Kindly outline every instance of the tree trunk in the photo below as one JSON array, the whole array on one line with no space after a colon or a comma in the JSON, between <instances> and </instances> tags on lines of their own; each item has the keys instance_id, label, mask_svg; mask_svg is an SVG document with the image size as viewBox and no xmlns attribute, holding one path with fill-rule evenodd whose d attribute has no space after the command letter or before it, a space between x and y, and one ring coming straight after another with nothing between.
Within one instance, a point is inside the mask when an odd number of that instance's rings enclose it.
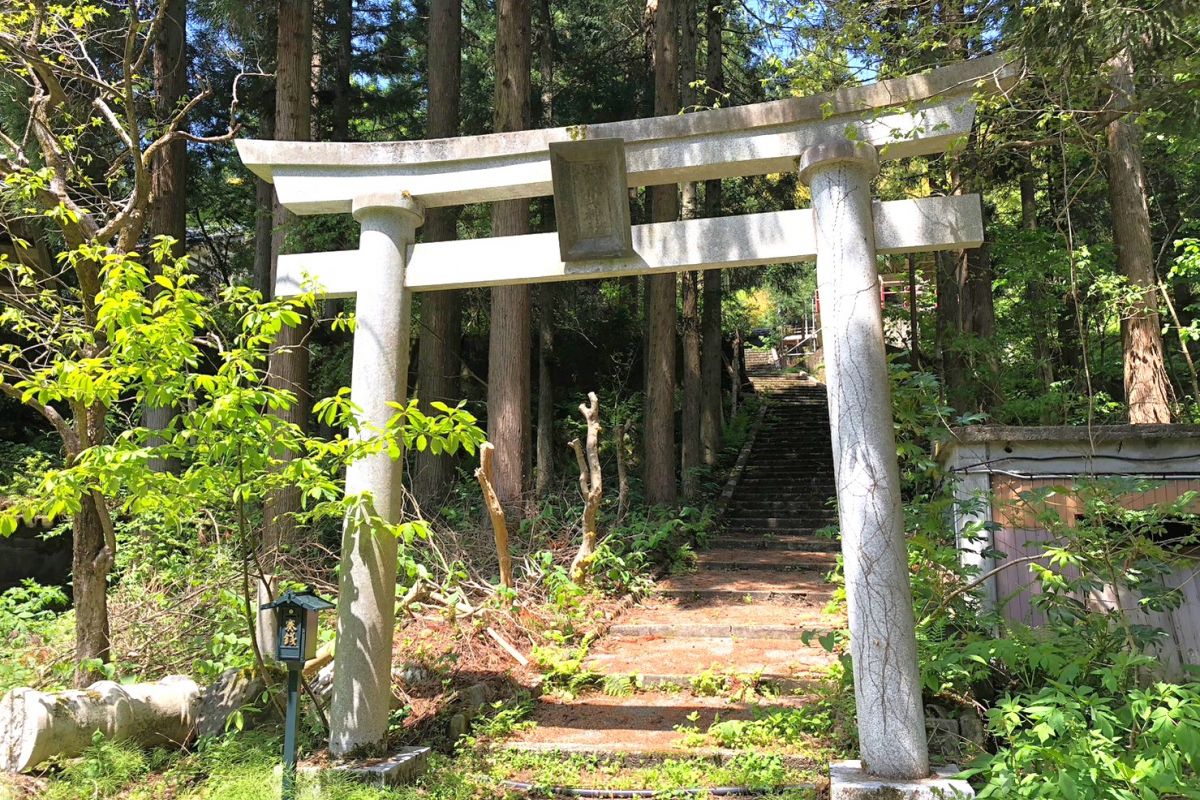
<instances>
[{"instance_id":1,"label":"tree trunk","mask_svg":"<svg viewBox=\"0 0 1200 800\"><path fill-rule=\"evenodd\" d=\"M461 294L454 290L424 293L421 298L421 328L418 341L418 394L423 412L431 413L430 403L436 400L452 404L458 400L461 347ZM428 72L428 138L456 137L459 131L461 71L461 0L431 0L429 11ZM452 482L454 464L450 456L421 451L416 454L412 485L418 501L423 504L433 504L441 500ZM428 208L422 233L424 241L447 241L456 238L458 207Z\"/></svg>"},{"instance_id":2,"label":"tree trunk","mask_svg":"<svg viewBox=\"0 0 1200 800\"><path fill-rule=\"evenodd\" d=\"M715 465L722 445L723 432L722 417L722 282L722 270L706 270L703 275L703 285L701 389L701 438L704 464ZM724 90L723 57L723 7L721 3L710 0L706 5L706 27L707 47L706 82L710 95L707 99L707 104L715 104ZM705 187L705 217L721 216L721 200L722 184L719 179L707 181Z\"/></svg>"},{"instance_id":3,"label":"tree trunk","mask_svg":"<svg viewBox=\"0 0 1200 800\"><path fill-rule=\"evenodd\" d=\"M497 555L500 585L508 588L515 587L513 575L507 523L503 508L494 490L494 474L493 463L494 447L490 442L484 442L480 448L480 465L474 473L479 484L493 529L494 539Z\"/></svg>"},{"instance_id":4,"label":"tree trunk","mask_svg":"<svg viewBox=\"0 0 1200 800\"><path fill-rule=\"evenodd\" d=\"M98 508L95 494L83 497L81 508L72 518L73 551L72 572L72 596L75 615L75 685L83 689L103 677L95 665L110 662L110 630L107 606L107 578L111 562L111 555L105 553L106 541L104 526L104 510Z\"/></svg>"},{"instance_id":5,"label":"tree trunk","mask_svg":"<svg viewBox=\"0 0 1200 800\"><path fill-rule=\"evenodd\" d=\"M909 336L910 357L913 369L917 370L921 368L919 317L917 273L917 260L914 252L906 255L906 261L908 276Z\"/></svg>"},{"instance_id":6,"label":"tree trunk","mask_svg":"<svg viewBox=\"0 0 1200 800\"><path fill-rule=\"evenodd\" d=\"M149 232L151 237L170 236L177 241L172 253L177 257L186 254L187 215L186 188L187 150L185 140L176 139L155 153L151 171L151 201L149 211ZM161 126L173 116L187 92L187 73L186 0L167 0L165 15L154 44L155 118ZM154 431L166 430L175 414L174 408L167 407L147 407L144 412L143 423L147 429ZM151 458L148 465L152 471L178 473L181 467L177 458ZM161 446L165 439L156 436L149 441L150 446Z\"/></svg>"},{"instance_id":7,"label":"tree trunk","mask_svg":"<svg viewBox=\"0 0 1200 800\"><path fill-rule=\"evenodd\" d=\"M948 404L960 412L971 410L973 405L971 366L965 350L972 311L972 296L970 284L971 264L967 251L944 251L938 253L937 289L938 301L937 329L943 379ZM964 0L950 0L941 6L942 28L946 35L947 52L955 59L966 59L967 45L964 33ZM968 191L963 171L964 155L946 159L947 194L962 195Z\"/></svg>"},{"instance_id":8,"label":"tree trunk","mask_svg":"<svg viewBox=\"0 0 1200 800\"><path fill-rule=\"evenodd\" d=\"M275 139L308 141L311 134L312 26L312 6L310 0L279 0L277 16ZM293 407L271 412L302 429L307 429L310 403L308 336L312 322L305 315L297 325L283 327L272 344L268 364L268 386L295 394ZM294 514L302 507L299 491L291 487L271 491L265 498L261 561L265 573L258 585L258 599L264 603L274 592L275 564L281 547L296 544L297 534ZM271 283L273 287L278 256L295 245L290 241L295 235L295 217L276 200L273 213ZM260 625L259 646L263 651L274 638L269 620ZM277 457L286 462L293 456L290 452L279 452Z\"/></svg>"},{"instance_id":9,"label":"tree trunk","mask_svg":"<svg viewBox=\"0 0 1200 800\"><path fill-rule=\"evenodd\" d=\"M553 319L553 290L549 285L539 286L538 353L538 388L536 450L536 496L540 498L545 496L552 486L554 475L553 440L554 412L554 396L552 372L552 365L555 342Z\"/></svg>"},{"instance_id":10,"label":"tree trunk","mask_svg":"<svg viewBox=\"0 0 1200 800\"><path fill-rule=\"evenodd\" d=\"M945 388L947 403L959 411L965 411L967 404L965 400L967 379L965 363L961 355L961 327L960 320L961 310L960 269L965 260L959 252L941 251L936 254L936 290L937 296L936 319L936 344L940 361L942 382Z\"/></svg>"},{"instance_id":11,"label":"tree trunk","mask_svg":"<svg viewBox=\"0 0 1200 800\"><path fill-rule=\"evenodd\" d=\"M334 141L349 141L351 113L351 89L353 26L353 0L334 0L334 70L335 68L331 121L331 133ZM431 4L430 24L433 28L433 8Z\"/></svg>"},{"instance_id":12,"label":"tree trunk","mask_svg":"<svg viewBox=\"0 0 1200 800\"><path fill-rule=\"evenodd\" d=\"M194 681L184 676L172 676L157 682L122 685L107 680L94 683L85 691L47 693L28 688L16 688L0 699L0 770L19 772L30 770L52 757L72 758L79 755L92 744L97 731L106 739L130 741L143 746L180 746L192 738L201 690Z\"/></svg>"},{"instance_id":13,"label":"tree trunk","mask_svg":"<svg viewBox=\"0 0 1200 800\"><path fill-rule=\"evenodd\" d=\"M995 321L993 283L993 269L989 243L985 242L981 247L967 251L969 307L971 315L967 322L969 332L977 342L992 342L995 338ZM981 411L990 409L1004 401L1000 375L999 355L993 347L983 348L982 363L973 363L977 389L976 405Z\"/></svg>"},{"instance_id":14,"label":"tree trunk","mask_svg":"<svg viewBox=\"0 0 1200 800\"><path fill-rule=\"evenodd\" d=\"M628 510L630 490L626 457L626 451L628 434L633 425L632 420L626 420L617 425L614 435L614 442L618 476L618 497L616 519L618 523L623 521Z\"/></svg>"},{"instance_id":15,"label":"tree trunk","mask_svg":"<svg viewBox=\"0 0 1200 800\"><path fill-rule=\"evenodd\" d=\"M1145 182L1140 149L1140 130L1124 116L1108 124L1109 189L1114 243L1119 271L1140 294L1135 306L1122 321L1125 390L1130 422L1134 424L1167 423L1171 421L1169 383L1166 370L1156 294L1157 280L1155 274ZM1106 63L1111 72L1112 102L1114 108L1123 110L1131 107L1134 95L1134 66L1129 48L1124 48Z\"/></svg>"},{"instance_id":16,"label":"tree trunk","mask_svg":"<svg viewBox=\"0 0 1200 800\"><path fill-rule=\"evenodd\" d=\"M529 446L530 382L530 289L528 285L495 287L492 291L488 381L488 436L496 448L496 491L502 503L510 509L521 500L526 483L525 468ZM531 9L529 0L497 0L498 23L495 58L496 72L494 127L497 132L527 129L530 121ZM522 235L530 231L529 203L526 199L495 203L492 208L492 236Z\"/></svg>"},{"instance_id":17,"label":"tree trunk","mask_svg":"<svg viewBox=\"0 0 1200 800\"><path fill-rule=\"evenodd\" d=\"M186 142L182 139L176 139L155 153L151 171L151 204L148 212L151 236L167 235L177 239L176 256L186 252L186 219L187 207L186 190L187 156ZM188 66L186 24L187 0L166 0L166 12L154 44L155 118L162 125L172 117L188 90L187 71Z\"/></svg>"},{"instance_id":18,"label":"tree trunk","mask_svg":"<svg viewBox=\"0 0 1200 800\"><path fill-rule=\"evenodd\" d=\"M1045 392L1049 393L1055 380L1052 341L1053 332L1051 322L1047 315L1047 301L1042 281L1034 279L1027 282L1026 297L1034 321L1032 337L1037 370ZM1021 202L1021 228L1031 232L1038 230L1036 195L1036 176L1031 159L1026 159L1023 164L1019 183ZM1049 424L1048 418L1042 421Z\"/></svg>"},{"instance_id":19,"label":"tree trunk","mask_svg":"<svg viewBox=\"0 0 1200 800\"><path fill-rule=\"evenodd\" d=\"M647 350L644 431L645 442L644 481L646 500L650 505L674 505L677 497L674 412L676 328L676 277L672 275L655 275L646 277L647 297ZM655 113L661 115L676 114L679 109L677 78L677 0L658 0L654 24ZM675 221L679 212L676 185L651 187L652 222Z\"/></svg>"},{"instance_id":20,"label":"tree trunk","mask_svg":"<svg viewBox=\"0 0 1200 800\"><path fill-rule=\"evenodd\" d=\"M698 271L692 271L681 274L683 292L682 309L682 342L683 354L681 436L681 474L684 499L690 501L696 497L699 487L699 471L703 462L701 442L701 342L700 319L700 279ZM697 21L696 9L691 0L684 0L679 7L682 31L679 52L681 105L687 111L695 110L696 94L692 85L696 81ZM699 183L688 182L682 185L681 219L696 219L699 215Z\"/></svg>"},{"instance_id":21,"label":"tree trunk","mask_svg":"<svg viewBox=\"0 0 1200 800\"><path fill-rule=\"evenodd\" d=\"M538 385L536 435L536 475L535 494L540 500L549 492L554 480L554 391L552 371L555 342L554 315L554 288L550 285L538 286ZM538 54L540 81L541 118L544 127L553 126L553 111L554 41L553 18L549 0L539 0ZM541 216L544 230L553 231L553 198L542 198Z\"/></svg>"},{"instance_id":22,"label":"tree trunk","mask_svg":"<svg viewBox=\"0 0 1200 800\"><path fill-rule=\"evenodd\" d=\"M255 230L254 285L264 300L271 300L274 294L273 279L273 240L274 190L272 185L255 175ZM263 92L261 99L259 136L264 139L274 139L275 123L274 117L275 93L272 87ZM264 9L267 42L265 46L270 47L275 41L274 9Z\"/></svg>"},{"instance_id":23,"label":"tree trunk","mask_svg":"<svg viewBox=\"0 0 1200 800\"><path fill-rule=\"evenodd\" d=\"M547 127L553 126L554 72L554 36L553 17L549 0L540 0L539 7L539 70L541 82L540 91L542 122Z\"/></svg>"}]
</instances>

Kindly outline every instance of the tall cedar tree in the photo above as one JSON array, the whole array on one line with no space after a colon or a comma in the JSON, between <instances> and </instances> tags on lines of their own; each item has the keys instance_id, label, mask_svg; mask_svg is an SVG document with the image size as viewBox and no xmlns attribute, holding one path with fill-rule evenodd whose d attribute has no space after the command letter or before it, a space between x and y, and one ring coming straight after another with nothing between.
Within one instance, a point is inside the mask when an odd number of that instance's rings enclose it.
<instances>
[{"instance_id":1,"label":"tall cedar tree","mask_svg":"<svg viewBox=\"0 0 1200 800\"><path fill-rule=\"evenodd\" d=\"M646 309L647 359L645 372L646 394L644 413L644 482L646 501L652 505L673 505L677 498L674 408L676 345L676 277L672 275L655 275L646 277ZM654 16L654 60L655 114L660 115L676 114L679 109L678 77L677 0L658 0ZM678 214L677 186L663 185L650 188L652 222L674 222Z\"/></svg>"},{"instance_id":2,"label":"tall cedar tree","mask_svg":"<svg viewBox=\"0 0 1200 800\"><path fill-rule=\"evenodd\" d=\"M311 139L312 65L312 37L313 17L311 0L279 0L277 17L275 138L279 140L307 141ZM268 382L271 387L292 391L298 399L292 408L276 412L303 429L307 428L310 403L308 336L311 324L306 316L297 326L282 328L272 347L268 369ZM294 543L296 534L293 514L300 509L301 498L295 490L279 490L271 493L265 502L263 539L264 565L268 573L272 572L271 560L281 546ZM272 286L279 256L289 245L289 239L296 227L295 217L276 201L273 214ZM280 457L286 460L289 454L281 452Z\"/></svg>"},{"instance_id":3,"label":"tall cedar tree","mask_svg":"<svg viewBox=\"0 0 1200 800\"><path fill-rule=\"evenodd\" d=\"M1110 200L1114 243L1120 272L1138 292L1134 307L1122 316L1122 332L1124 347L1124 382L1130 422L1134 424L1169 423L1171 419L1168 383L1156 296L1157 279L1155 274L1148 206L1140 144L1140 129L1125 115L1114 120L1107 125ZM1108 61L1113 108L1123 111L1133 106L1135 86L1133 58L1129 48L1124 48Z\"/></svg>"},{"instance_id":4,"label":"tall cedar tree","mask_svg":"<svg viewBox=\"0 0 1200 800\"><path fill-rule=\"evenodd\" d=\"M701 390L701 435L704 464L715 465L721 447L722 429L722 302L722 270L709 270L703 273L703 286ZM708 96L705 101L709 105L721 102L724 89L723 58L723 32L724 16L722 3L707 0L705 19L707 44L705 80ZM706 217L716 217L721 215L721 180L706 181L704 197Z\"/></svg>"},{"instance_id":5,"label":"tall cedar tree","mask_svg":"<svg viewBox=\"0 0 1200 800\"><path fill-rule=\"evenodd\" d=\"M457 290L424 293L421 298L417 389L424 413L432 413L431 401L456 403L459 393L461 323L461 295ZM431 0L429 8L429 29L427 51L428 110L427 133L428 138L454 137L459 134L461 82L461 0ZM421 503L435 502L445 494L453 478L453 460L444 455L435 455L430 451L417 452L413 482L414 492ZM456 238L458 207L428 208L422 234L425 241L447 241Z\"/></svg>"},{"instance_id":6,"label":"tall cedar tree","mask_svg":"<svg viewBox=\"0 0 1200 800\"><path fill-rule=\"evenodd\" d=\"M543 284L537 288L538 314L538 386L536 432L536 473L535 496L541 499L550 491L554 477L554 393L552 368L555 344L554 315L556 292L553 284ZM539 0L538 52L543 127L553 127L554 71L554 36L553 17L549 0ZM553 230L553 198L542 198L542 222L545 230Z\"/></svg>"},{"instance_id":7,"label":"tall cedar tree","mask_svg":"<svg viewBox=\"0 0 1200 800\"><path fill-rule=\"evenodd\" d=\"M681 473L684 499L688 501L695 499L699 486L699 470L702 464L701 445L701 380L700 279L697 270L682 273L682 362ZM682 31L679 50L680 97L683 110L693 111L696 104L695 84L697 76L697 10L694 0L678 0ZM699 183L689 182L682 185L681 218L694 219L699 216Z\"/></svg>"},{"instance_id":8,"label":"tall cedar tree","mask_svg":"<svg viewBox=\"0 0 1200 800\"><path fill-rule=\"evenodd\" d=\"M501 503L510 508L517 504L524 492L529 441L531 388L530 329L531 324L530 287L526 285L496 287L492 291L488 370L488 437L495 447L495 488ZM497 0L498 21L495 60L494 130L503 132L527 129L530 123L531 17L530 0ZM494 236L522 235L530 232L530 207L526 199L494 203L492 210L492 232Z\"/></svg>"},{"instance_id":9,"label":"tall cedar tree","mask_svg":"<svg viewBox=\"0 0 1200 800\"><path fill-rule=\"evenodd\" d=\"M153 62L155 89L154 121L161 126L170 120L188 90L187 65L187 0L167 0L165 14L155 40ZM154 155L151 179L151 196L149 230L151 236L170 236L176 240L175 256L186 253L187 218L186 182L187 166L186 140L180 138L174 140ZM144 425L151 430L163 430L169 425L174 412L170 407L148 407L144 413ZM178 460L155 458L150 461L151 469L176 472L179 468Z\"/></svg>"},{"instance_id":10,"label":"tall cedar tree","mask_svg":"<svg viewBox=\"0 0 1200 800\"><path fill-rule=\"evenodd\" d=\"M334 0L333 34L334 38L334 73L331 124L330 132L334 141L345 141L349 139L350 123L351 119L353 36L353 0ZM433 13L431 8L431 27Z\"/></svg>"}]
</instances>

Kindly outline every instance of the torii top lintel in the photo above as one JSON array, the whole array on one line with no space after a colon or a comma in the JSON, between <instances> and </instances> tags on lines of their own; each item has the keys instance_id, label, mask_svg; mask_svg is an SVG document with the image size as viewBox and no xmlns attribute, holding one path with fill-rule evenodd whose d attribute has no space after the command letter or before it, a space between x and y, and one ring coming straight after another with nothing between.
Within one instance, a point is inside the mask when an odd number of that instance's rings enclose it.
<instances>
[{"instance_id":1,"label":"torii top lintel","mask_svg":"<svg viewBox=\"0 0 1200 800\"><path fill-rule=\"evenodd\" d=\"M883 160L941 153L970 130L975 114L974 94L1005 92L1014 82L1020 69L1010 55L1000 54L957 63L920 74L815 95L693 113L589 125L432 140L358 143L237 140L241 160L258 176L275 185L280 202L295 214L349 213L355 196L402 189L427 207L540 196L552 193L548 144L585 138L621 138L625 143L629 186L639 186L760 174L794 169L797 156L811 145L847 137L847 130L878 148Z\"/></svg>"}]
</instances>

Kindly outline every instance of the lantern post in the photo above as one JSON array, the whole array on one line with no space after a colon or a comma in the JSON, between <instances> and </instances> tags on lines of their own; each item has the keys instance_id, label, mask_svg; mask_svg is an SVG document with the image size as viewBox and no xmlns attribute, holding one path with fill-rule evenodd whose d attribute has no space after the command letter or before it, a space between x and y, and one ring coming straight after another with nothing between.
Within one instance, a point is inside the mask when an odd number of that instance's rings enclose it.
<instances>
[{"instance_id":1,"label":"lantern post","mask_svg":"<svg viewBox=\"0 0 1200 800\"><path fill-rule=\"evenodd\" d=\"M277 637L275 652L275 659L285 665L288 671L287 696L281 794L282 800L294 800L296 776L296 749L298 702L301 675L305 663L315 657L317 640L317 611L333 608L334 604L308 591L296 592L289 590L275 600L259 607L262 612L275 612Z\"/></svg>"}]
</instances>

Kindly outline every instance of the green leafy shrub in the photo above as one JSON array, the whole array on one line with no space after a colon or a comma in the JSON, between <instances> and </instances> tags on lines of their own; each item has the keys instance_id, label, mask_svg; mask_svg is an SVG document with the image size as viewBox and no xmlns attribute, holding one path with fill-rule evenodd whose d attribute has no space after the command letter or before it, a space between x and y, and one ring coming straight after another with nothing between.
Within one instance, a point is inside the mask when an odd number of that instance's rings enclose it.
<instances>
[{"instance_id":1,"label":"green leafy shrub","mask_svg":"<svg viewBox=\"0 0 1200 800\"><path fill-rule=\"evenodd\" d=\"M736 748L779 746L786 747L801 744L810 737L828 734L833 728L832 709L826 704L818 702L803 707L789 708L773 708L753 707L753 720L728 720L715 722L708 728L708 733L721 747Z\"/></svg>"},{"instance_id":2,"label":"green leafy shrub","mask_svg":"<svg viewBox=\"0 0 1200 800\"><path fill-rule=\"evenodd\" d=\"M42 586L31 580L24 580L21 586L13 587L0 594L0 644L10 651L10 655L0 660L0 693L14 687L31 683L50 656L51 649L46 645L58 645L68 640L72 627L70 615L63 613L67 608L69 601L65 591L59 587ZM63 678L70 665L64 665Z\"/></svg>"},{"instance_id":3,"label":"green leafy shrub","mask_svg":"<svg viewBox=\"0 0 1200 800\"><path fill-rule=\"evenodd\" d=\"M1200 798L1200 684L1175 685L1159 682L1149 687L1112 691L1126 676L1102 671L1098 677L1102 687L1056 680L1035 693L1005 696L988 712L989 730L1005 744L993 755L983 757L968 773L986 781L979 798L1053 798L1062 800Z\"/></svg>"},{"instance_id":4,"label":"green leafy shrub","mask_svg":"<svg viewBox=\"0 0 1200 800\"><path fill-rule=\"evenodd\" d=\"M70 762L63 768L61 779L54 784L47 796L52 800L75 800L86 797L95 798L113 797L134 781L146 775L151 768L146 753L135 745L107 740L98 731L93 737L91 745L85 750L81 757Z\"/></svg>"}]
</instances>

